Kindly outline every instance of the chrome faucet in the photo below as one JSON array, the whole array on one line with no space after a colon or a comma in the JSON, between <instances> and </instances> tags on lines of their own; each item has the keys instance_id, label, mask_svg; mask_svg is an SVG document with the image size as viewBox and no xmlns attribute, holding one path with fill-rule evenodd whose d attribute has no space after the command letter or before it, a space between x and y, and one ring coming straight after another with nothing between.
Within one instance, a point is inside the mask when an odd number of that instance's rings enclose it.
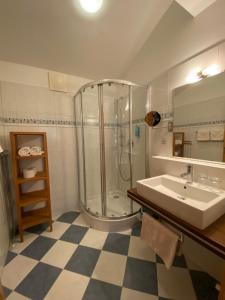
<instances>
[{"instance_id":1,"label":"chrome faucet","mask_svg":"<svg viewBox=\"0 0 225 300\"><path fill-rule=\"evenodd\" d=\"M187 165L187 172L181 174L180 177L183 178L187 179L187 183L191 184L193 181L193 165Z\"/></svg>"}]
</instances>

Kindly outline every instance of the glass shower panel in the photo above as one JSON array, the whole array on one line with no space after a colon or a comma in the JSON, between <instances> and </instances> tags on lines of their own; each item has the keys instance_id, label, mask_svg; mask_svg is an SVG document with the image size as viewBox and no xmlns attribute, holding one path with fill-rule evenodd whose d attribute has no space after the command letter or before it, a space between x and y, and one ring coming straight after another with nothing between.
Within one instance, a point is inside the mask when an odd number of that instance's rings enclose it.
<instances>
[{"instance_id":1,"label":"glass shower panel","mask_svg":"<svg viewBox=\"0 0 225 300\"><path fill-rule=\"evenodd\" d=\"M111 85L105 84L103 88L104 125L105 149L105 161L106 165L105 169L106 175L106 198L107 216L112 217L118 217L130 214L130 201L126 195L126 191L131 187L131 175L130 168L129 145L130 141L129 136L129 100L128 96L129 92L129 87L120 85L113 84Z\"/></svg>"},{"instance_id":2,"label":"glass shower panel","mask_svg":"<svg viewBox=\"0 0 225 300\"><path fill-rule=\"evenodd\" d=\"M146 178L146 171L147 167L146 158L146 126L144 120L147 110L147 90L140 87L133 87L132 104L133 107L132 112L132 120L133 118L132 127L133 155L133 185L134 188L136 185L136 181ZM133 202L134 210L135 212L141 207L135 202Z\"/></svg>"},{"instance_id":3,"label":"glass shower panel","mask_svg":"<svg viewBox=\"0 0 225 300\"><path fill-rule=\"evenodd\" d=\"M144 120L146 114L147 96L147 90L139 87L133 87L133 108L132 112L133 126L133 139L132 137L133 143L133 186L135 186L137 180L140 180L146 177L146 126Z\"/></svg>"},{"instance_id":4,"label":"glass shower panel","mask_svg":"<svg viewBox=\"0 0 225 300\"><path fill-rule=\"evenodd\" d=\"M80 93L76 96L75 101L75 112L76 132L76 145L78 168L79 175L78 178L78 183L80 200L83 206L86 208L85 193L84 184L85 180L84 175L84 157L83 144L82 133L83 135L82 128L82 109L81 104L82 94Z\"/></svg>"},{"instance_id":5,"label":"glass shower panel","mask_svg":"<svg viewBox=\"0 0 225 300\"><path fill-rule=\"evenodd\" d=\"M82 96L83 120L84 124L83 128L84 132L84 146L85 168L85 193L87 206L87 210L92 213L96 215L102 215L101 196L101 187L100 164L100 148L99 125L99 114L98 91L98 86L95 86L87 88L83 91Z\"/></svg>"}]
</instances>

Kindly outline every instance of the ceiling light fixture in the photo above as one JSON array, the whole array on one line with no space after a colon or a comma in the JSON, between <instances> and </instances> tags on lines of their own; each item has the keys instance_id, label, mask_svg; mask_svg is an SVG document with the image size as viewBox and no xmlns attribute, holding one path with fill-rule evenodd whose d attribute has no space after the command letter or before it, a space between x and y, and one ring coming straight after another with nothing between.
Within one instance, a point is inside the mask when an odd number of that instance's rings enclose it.
<instances>
[{"instance_id":1,"label":"ceiling light fixture","mask_svg":"<svg viewBox=\"0 0 225 300\"><path fill-rule=\"evenodd\" d=\"M86 12L91 13L95 13L100 10L101 6L102 6L103 0L79 0L81 6Z\"/></svg>"}]
</instances>

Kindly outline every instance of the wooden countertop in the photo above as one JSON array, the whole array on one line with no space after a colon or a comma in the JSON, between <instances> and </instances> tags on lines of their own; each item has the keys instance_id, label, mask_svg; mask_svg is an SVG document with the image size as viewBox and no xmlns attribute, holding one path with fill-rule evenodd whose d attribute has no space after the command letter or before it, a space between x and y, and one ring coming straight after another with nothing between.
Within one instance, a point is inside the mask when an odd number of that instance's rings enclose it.
<instances>
[{"instance_id":1,"label":"wooden countertop","mask_svg":"<svg viewBox=\"0 0 225 300\"><path fill-rule=\"evenodd\" d=\"M192 238L219 256L225 259L225 214L215 222L205 229L201 230L195 227L172 214L165 210L148 200L144 198L138 194L136 189L134 188L127 191L128 197L140 204L140 205L149 209L161 218L169 223L188 236Z\"/></svg>"}]
</instances>

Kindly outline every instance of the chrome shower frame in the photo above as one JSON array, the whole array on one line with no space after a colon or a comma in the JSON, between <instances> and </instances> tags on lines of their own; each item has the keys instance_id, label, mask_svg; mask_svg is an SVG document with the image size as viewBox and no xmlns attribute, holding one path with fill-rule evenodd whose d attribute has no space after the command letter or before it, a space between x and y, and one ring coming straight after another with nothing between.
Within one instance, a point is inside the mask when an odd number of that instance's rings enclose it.
<instances>
[{"instance_id":1,"label":"chrome shower frame","mask_svg":"<svg viewBox=\"0 0 225 300\"><path fill-rule=\"evenodd\" d=\"M133 164L132 157L133 159L132 138L132 95L133 87L148 88L145 86L139 85L129 81L113 79L104 79L101 80L90 82L82 86L77 92L74 96L75 121L75 125L77 125L76 114L76 97L80 96L81 129L81 147L82 157L83 179L84 201L82 202L81 198L80 181L80 164L79 159L80 155L79 150L78 143L77 141L77 151L78 173L78 184L79 202L82 210L90 215L95 218L105 220L119 220L128 219L140 212L138 211L134 212L133 207L133 200L130 200L130 214L123 216L116 217L114 216L107 216L107 209L106 186L106 178L105 155L104 123L103 95L103 88L104 84L113 84L118 85L127 86L129 90L129 132L129 158L130 180L130 188L132 187L133 181ZM86 183L86 169L85 152L84 123L83 98L82 94L86 88L92 88L97 85L98 91L98 100L99 122L100 153L100 166L101 188L101 205L102 215L97 215L89 210L88 210L87 206ZM78 142L78 134L78 133L76 128L76 138Z\"/></svg>"}]
</instances>

